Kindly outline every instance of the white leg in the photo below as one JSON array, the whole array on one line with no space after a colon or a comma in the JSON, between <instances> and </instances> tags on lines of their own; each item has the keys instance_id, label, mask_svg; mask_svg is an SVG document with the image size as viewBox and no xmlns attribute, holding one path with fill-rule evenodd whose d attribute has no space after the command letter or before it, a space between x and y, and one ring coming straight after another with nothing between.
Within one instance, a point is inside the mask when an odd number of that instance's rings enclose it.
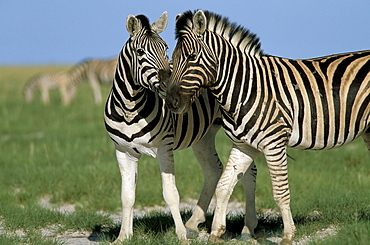
<instances>
[{"instance_id":1,"label":"white leg","mask_svg":"<svg viewBox=\"0 0 370 245\"><path fill-rule=\"evenodd\" d=\"M98 79L97 79L94 74L93 76L89 76L89 80L91 87L93 91L94 99L96 104L100 104L102 101L102 97L101 93L100 86Z\"/></svg>"},{"instance_id":2,"label":"white leg","mask_svg":"<svg viewBox=\"0 0 370 245\"><path fill-rule=\"evenodd\" d=\"M283 244L291 244L293 239L295 235L296 229L293 220L290 207L290 195L288 181L288 172L286 154L286 147L276 148L264 151L267 164L269 169L271 181L272 182L273 194L275 201L281 210L284 227L284 231Z\"/></svg>"},{"instance_id":3,"label":"white leg","mask_svg":"<svg viewBox=\"0 0 370 245\"><path fill-rule=\"evenodd\" d=\"M46 86L42 86L40 89L42 100L43 103L45 104L49 104L50 101L49 96L49 90Z\"/></svg>"},{"instance_id":4,"label":"white leg","mask_svg":"<svg viewBox=\"0 0 370 245\"><path fill-rule=\"evenodd\" d=\"M175 182L175 172L174 165L173 152L167 149L159 148L157 156L160 168L161 175L162 179L163 197L171 212L175 225L177 237L181 240L186 240L186 229L184 225L180 214L180 210L179 206L180 200L179 194Z\"/></svg>"},{"instance_id":5,"label":"white leg","mask_svg":"<svg viewBox=\"0 0 370 245\"><path fill-rule=\"evenodd\" d=\"M206 221L206 214L208 207L213 195L218 181L222 173L223 166L217 154L215 147L215 136L220 127L218 126L213 126L210 130L204 137L202 140L192 147L195 155L202 168L204 176L204 183L202 191L200 197L191 217L186 223L187 233L188 238L192 238L198 236L198 225Z\"/></svg>"},{"instance_id":6,"label":"white leg","mask_svg":"<svg viewBox=\"0 0 370 245\"><path fill-rule=\"evenodd\" d=\"M121 175L122 181L121 197L122 205L122 220L120 232L118 237L115 243L119 243L124 240L130 238L133 234L133 208L135 200L135 192L136 188L137 172L139 156L133 156L127 153L116 150L116 155Z\"/></svg>"},{"instance_id":7,"label":"white leg","mask_svg":"<svg viewBox=\"0 0 370 245\"><path fill-rule=\"evenodd\" d=\"M258 152L254 150L250 150L250 156L242 152L234 146L233 146L224 172L221 177L216 188L216 207L212 225L210 240L212 242L220 242L220 237L226 230L226 214L228 201L237 182L239 180L242 178L246 171L253 162L253 158L257 156Z\"/></svg>"},{"instance_id":8,"label":"white leg","mask_svg":"<svg viewBox=\"0 0 370 245\"><path fill-rule=\"evenodd\" d=\"M59 89L61 94L62 100L63 105L69 105L74 97L76 92L76 88L70 80L71 79L65 79Z\"/></svg>"},{"instance_id":9,"label":"white leg","mask_svg":"<svg viewBox=\"0 0 370 245\"><path fill-rule=\"evenodd\" d=\"M256 183L257 169L254 162L253 162L247 170L242 179L243 186L246 197L245 210L245 215L244 226L241 233L241 240L247 240L253 237L254 235L254 230L257 226L258 222L256 213L255 202L255 195Z\"/></svg>"}]
</instances>

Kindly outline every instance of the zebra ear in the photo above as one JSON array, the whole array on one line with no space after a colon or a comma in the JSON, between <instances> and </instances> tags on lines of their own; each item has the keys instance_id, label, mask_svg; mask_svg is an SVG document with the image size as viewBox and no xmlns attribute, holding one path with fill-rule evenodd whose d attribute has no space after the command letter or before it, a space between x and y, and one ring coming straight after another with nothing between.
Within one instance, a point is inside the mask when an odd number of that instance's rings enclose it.
<instances>
[{"instance_id":1,"label":"zebra ear","mask_svg":"<svg viewBox=\"0 0 370 245\"><path fill-rule=\"evenodd\" d=\"M167 25L168 21L168 16L167 11L166 11L161 14L161 15L151 26L151 28L154 32L158 34L164 31Z\"/></svg>"},{"instance_id":2,"label":"zebra ear","mask_svg":"<svg viewBox=\"0 0 370 245\"><path fill-rule=\"evenodd\" d=\"M207 20L205 15L203 11L202 10L198 10L193 17L193 30L198 34L202 36L206 29L206 26Z\"/></svg>"},{"instance_id":3,"label":"zebra ear","mask_svg":"<svg viewBox=\"0 0 370 245\"><path fill-rule=\"evenodd\" d=\"M180 13L180 14L177 15L175 20L176 22L184 15Z\"/></svg>"},{"instance_id":4,"label":"zebra ear","mask_svg":"<svg viewBox=\"0 0 370 245\"><path fill-rule=\"evenodd\" d=\"M126 20L126 26L128 33L129 31L130 36L134 36L139 30L139 22L137 18L133 15L129 14Z\"/></svg>"}]
</instances>

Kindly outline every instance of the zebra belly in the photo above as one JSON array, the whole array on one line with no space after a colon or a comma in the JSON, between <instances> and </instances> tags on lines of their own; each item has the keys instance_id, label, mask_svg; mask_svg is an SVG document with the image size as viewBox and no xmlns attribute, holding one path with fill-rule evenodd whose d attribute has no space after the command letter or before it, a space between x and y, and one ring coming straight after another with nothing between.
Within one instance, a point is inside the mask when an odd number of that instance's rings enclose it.
<instances>
[{"instance_id":1,"label":"zebra belly","mask_svg":"<svg viewBox=\"0 0 370 245\"><path fill-rule=\"evenodd\" d=\"M117 149L123 152L129 152L134 155L139 154L143 154L156 158L159 145L152 143L148 143L150 137L142 137L135 139L131 141L124 140L124 139L114 134L108 134L115 143Z\"/></svg>"},{"instance_id":2,"label":"zebra belly","mask_svg":"<svg viewBox=\"0 0 370 245\"><path fill-rule=\"evenodd\" d=\"M352 130L349 131L348 135L345 136L341 133L335 134L334 132L330 132L327 134L322 133L314 135L308 130L302 132L298 130L293 129L287 145L289 147L299 149L324 150L325 150L338 148L350 143L360 136L366 131L366 127L362 127L357 133Z\"/></svg>"}]
</instances>

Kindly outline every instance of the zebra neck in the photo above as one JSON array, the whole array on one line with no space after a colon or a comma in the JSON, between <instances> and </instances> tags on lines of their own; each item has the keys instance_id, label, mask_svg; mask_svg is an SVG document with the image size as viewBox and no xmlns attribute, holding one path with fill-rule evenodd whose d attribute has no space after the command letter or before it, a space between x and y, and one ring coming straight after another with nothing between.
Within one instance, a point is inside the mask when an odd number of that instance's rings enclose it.
<instances>
[{"instance_id":1,"label":"zebra neck","mask_svg":"<svg viewBox=\"0 0 370 245\"><path fill-rule=\"evenodd\" d=\"M125 59L121 59L118 66L116 71L112 89L110 95L110 108L115 112L116 116L124 117L141 115L142 114L144 118L147 114L156 110L155 107L159 107L160 108L164 107L164 103L162 99L153 92L149 90L144 88L140 85L135 82L133 77L131 73L130 65Z\"/></svg>"},{"instance_id":2,"label":"zebra neck","mask_svg":"<svg viewBox=\"0 0 370 245\"><path fill-rule=\"evenodd\" d=\"M213 94L225 112L234 118L238 114L242 103L244 109L250 109L247 102L248 100L252 99L256 92L256 72L253 67L254 60L246 55L237 50L227 50L225 49L220 51L218 58L219 63L216 81L210 88ZM234 53L230 55L233 51Z\"/></svg>"},{"instance_id":3,"label":"zebra neck","mask_svg":"<svg viewBox=\"0 0 370 245\"><path fill-rule=\"evenodd\" d=\"M116 70L116 78L114 79L112 91L113 94L116 99L121 101L120 106L123 111L136 111L140 110L140 106L141 102L147 100L147 97L151 95L150 91L147 90L140 86L135 84L130 74L127 77L126 74L120 74Z\"/></svg>"}]
</instances>

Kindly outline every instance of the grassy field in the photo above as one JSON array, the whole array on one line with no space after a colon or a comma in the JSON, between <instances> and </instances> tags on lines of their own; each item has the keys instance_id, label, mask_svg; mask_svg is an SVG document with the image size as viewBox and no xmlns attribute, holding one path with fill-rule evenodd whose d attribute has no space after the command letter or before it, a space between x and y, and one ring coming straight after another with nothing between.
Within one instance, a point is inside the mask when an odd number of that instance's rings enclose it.
<instances>
[{"instance_id":1,"label":"grassy field","mask_svg":"<svg viewBox=\"0 0 370 245\"><path fill-rule=\"evenodd\" d=\"M51 103L47 106L42 104L37 94L33 103L26 104L22 96L22 89L28 78L39 72L63 70L68 67L0 67L0 208L0 244L62 244L63 241L43 236L39 229L52 226L59 233L71 230L84 230L102 233L102 243L109 241L118 235L119 226L106 214L117 214L120 210L120 176L114 153L114 147L105 130L103 120L103 105L94 105L91 89L86 84L81 86L74 101L67 107L61 105L59 93L55 90L51 94ZM310 244L368 244L370 240L370 154L361 138L349 145L336 150L316 152L312 151L288 150L289 155L294 159L289 159L289 170L292 213L298 229L297 238L303 238L329 227L335 227L338 234L321 241L314 241ZM174 231L171 217L167 214L157 213L150 216L136 218L134 223L135 235L130 244L178 244ZM272 197L271 185L263 156L256 160L258 169L256 201L257 209L260 216L257 232L263 236L282 235L281 219L264 219L265 210L274 210L278 211ZM155 159L144 156L140 161L136 203L136 207L165 205L162 196L159 168ZM188 149L175 154L177 184L182 200L198 198L203 182L201 170L190 149ZM217 136L217 148L222 161L226 162L231 145L221 130ZM76 205L76 212L66 213L41 207L39 202L48 199L55 208L67 204ZM228 230L233 233L241 232L242 216L228 219ZM232 196L233 200L243 201L244 195L239 183ZM210 229L211 215L202 229ZM106 87L102 89L105 97L110 89ZM190 213L185 211L184 218L188 218ZM204 244L197 240L190 244ZM17 235L20 230L24 235ZM271 244L263 240L261 243ZM4 228L7 232L1 232Z\"/></svg>"}]
</instances>

